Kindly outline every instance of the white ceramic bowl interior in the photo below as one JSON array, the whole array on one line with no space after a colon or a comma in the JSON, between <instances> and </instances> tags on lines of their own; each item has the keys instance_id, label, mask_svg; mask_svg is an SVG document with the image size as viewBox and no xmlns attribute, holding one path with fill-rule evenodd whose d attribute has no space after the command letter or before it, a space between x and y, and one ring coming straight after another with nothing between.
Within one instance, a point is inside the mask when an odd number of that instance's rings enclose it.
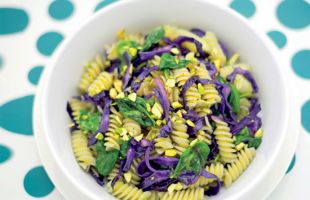
<instances>
[{"instance_id":1,"label":"white ceramic bowl interior","mask_svg":"<svg viewBox=\"0 0 310 200\"><path fill-rule=\"evenodd\" d=\"M263 112L262 116L265 135L262 143L253 162L243 175L228 189L224 189L213 199L261 199L269 193L284 173L287 166L281 167L277 160L283 148L286 135L289 106L287 91L287 85L284 81L283 75L265 40L248 24L246 20L229 10L215 5L209 1L197 0L126 0L107 7L97 13L77 32L70 38L66 40L55 56L52 63L45 72L44 77L40 102L40 122L43 129L35 134L44 139L40 145L44 142L49 154L40 148L43 161L50 176L58 188L69 199L114 199L108 193L95 182L91 176L83 172L76 163L71 147L70 134L68 127L69 119L66 112L66 102L73 96L77 94L77 84L83 69L83 64L103 49L103 45L114 42L116 32L123 27L130 32L146 32L157 25L170 24L186 28L197 27L215 32L222 42L227 45L230 51L240 53L242 60L252 66L254 75L260 88L259 96ZM285 165L288 161L283 161Z\"/></svg>"}]
</instances>

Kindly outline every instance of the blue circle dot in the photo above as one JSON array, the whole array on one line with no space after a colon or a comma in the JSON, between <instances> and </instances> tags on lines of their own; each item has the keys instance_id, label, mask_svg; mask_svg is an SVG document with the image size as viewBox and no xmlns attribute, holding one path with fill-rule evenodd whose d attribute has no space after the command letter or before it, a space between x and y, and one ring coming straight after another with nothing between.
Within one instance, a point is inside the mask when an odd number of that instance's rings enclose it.
<instances>
[{"instance_id":1,"label":"blue circle dot","mask_svg":"<svg viewBox=\"0 0 310 200\"><path fill-rule=\"evenodd\" d=\"M24 178L24 183L23 181L24 187L25 189L28 194L34 197L43 197L47 195L53 191L54 187L53 183L51 181L42 166L39 166L32 169L28 172Z\"/></svg>"},{"instance_id":2,"label":"blue circle dot","mask_svg":"<svg viewBox=\"0 0 310 200\"><path fill-rule=\"evenodd\" d=\"M308 100L302 107L301 113L302 115L302 125L310 135L310 100Z\"/></svg>"},{"instance_id":3,"label":"blue circle dot","mask_svg":"<svg viewBox=\"0 0 310 200\"><path fill-rule=\"evenodd\" d=\"M294 155L287 170L286 173L287 174L292 170L295 165L296 161L296 154L294 154Z\"/></svg>"},{"instance_id":4,"label":"blue circle dot","mask_svg":"<svg viewBox=\"0 0 310 200\"><path fill-rule=\"evenodd\" d=\"M285 35L282 32L278 31L271 31L266 34L273 40L273 41L277 47L281 49L282 48L286 45L287 41L287 39Z\"/></svg>"},{"instance_id":5,"label":"blue circle dot","mask_svg":"<svg viewBox=\"0 0 310 200\"><path fill-rule=\"evenodd\" d=\"M256 8L255 3L250 0L234 0L230 3L230 7L245 17L249 18L253 16L255 14Z\"/></svg>"},{"instance_id":6,"label":"blue circle dot","mask_svg":"<svg viewBox=\"0 0 310 200\"><path fill-rule=\"evenodd\" d=\"M6 161L10 158L12 154L11 150L7 147L3 145L0 145L0 163L4 163Z\"/></svg>"},{"instance_id":7,"label":"blue circle dot","mask_svg":"<svg viewBox=\"0 0 310 200\"><path fill-rule=\"evenodd\" d=\"M44 68L43 66L36 66L34 67L29 71L28 75L28 79L32 84L37 85L39 81L41 75Z\"/></svg>"},{"instance_id":8,"label":"blue circle dot","mask_svg":"<svg viewBox=\"0 0 310 200\"><path fill-rule=\"evenodd\" d=\"M95 8L95 12L108 5L117 1L118 0L102 0L100 3L99 2Z\"/></svg>"},{"instance_id":9,"label":"blue circle dot","mask_svg":"<svg viewBox=\"0 0 310 200\"><path fill-rule=\"evenodd\" d=\"M308 49L304 49L306 50L301 50L294 54L293 58L292 59L292 65L293 69L297 75L298 75L303 78L310 79L310 50Z\"/></svg>"},{"instance_id":10,"label":"blue circle dot","mask_svg":"<svg viewBox=\"0 0 310 200\"><path fill-rule=\"evenodd\" d=\"M49 14L53 19L58 20L63 20L69 17L70 17L74 10L74 6L73 6L72 2L71 2L67 0L54 0L50 5L48 9Z\"/></svg>"},{"instance_id":11,"label":"blue circle dot","mask_svg":"<svg viewBox=\"0 0 310 200\"><path fill-rule=\"evenodd\" d=\"M64 38L62 34L55 32L48 32L41 35L37 41L37 48L40 53L47 56L53 55L52 54L58 45L63 39Z\"/></svg>"},{"instance_id":12,"label":"blue circle dot","mask_svg":"<svg viewBox=\"0 0 310 200\"><path fill-rule=\"evenodd\" d=\"M297 29L304 28L310 24L310 4L305 1L301 0L285 0L287 1L282 1L277 8L277 16L280 22L284 25L290 28Z\"/></svg>"},{"instance_id":13,"label":"blue circle dot","mask_svg":"<svg viewBox=\"0 0 310 200\"><path fill-rule=\"evenodd\" d=\"M29 17L26 11L21 9L15 8L5 7L1 7L0 10L0 35L3 35L12 34L24 31L27 27L29 23Z\"/></svg>"}]
</instances>

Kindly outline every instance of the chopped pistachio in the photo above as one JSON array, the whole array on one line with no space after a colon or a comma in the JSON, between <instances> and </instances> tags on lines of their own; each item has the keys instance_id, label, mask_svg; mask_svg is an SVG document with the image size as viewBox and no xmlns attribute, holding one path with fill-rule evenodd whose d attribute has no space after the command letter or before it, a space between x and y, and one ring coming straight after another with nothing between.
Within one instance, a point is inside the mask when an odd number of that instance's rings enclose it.
<instances>
[{"instance_id":1,"label":"chopped pistachio","mask_svg":"<svg viewBox=\"0 0 310 200\"><path fill-rule=\"evenodd\" d=\"M254 133L255 138L258 138L263 136L263 132L262 128L261 128L257 130L255 134Z\"/></svg>"},{"instance_id":2,"label":"chopped pistachio","mask_svg":"<svg viewBox=\"0 0 310 200\"><path fill-rule=\"evenodd\" d=\"M205 90L201 83L198 83L197 88L198 88L198 92L201 94L204 94L205 92Z\"/></svg>"},{"instance_id":3,"label":"chopped pistachio","mask_svg":"<svg viewBox=\"0 0 310 200\"><path fill-rule=\"evenodd\" d=\"M135 48L129 48L129 54L133 57L135 57L137 54L137 49Z\"/></svg>"},{"instance_id":4,"label":"chopped pistachio","mask_svg":"<svg viewBox=\"0 0 310 200\"><path fill-rule=\"evenodd\" d=\"M110 97L113 99L115 99L117 96L117 92L115 88L111 88L109 92Z\"/></svg>"},{"instance_id":5,"label":"chopped pistachio","mask_svg":"<svg viewBox=\"0 0 310 200\"><path fill-rule=\"evenodd\" d=\"M137 95L136 93L132 93L128 95L128 99L129 99L134 102L136 101Z\"/></svg>"},{"instance_id":6,"label":"chopped pistachio","mask_svg":"<svg viewBox=\"0 0 310 200\"><path fill-rule=\"evenodd\" d=\"M179 49L175 48L172 48L170 51L174 54L176 55L180 53Z\"/></svg>"},{"instance_id":7,"label":"chopped pistachio","mask_svg":"<svg viewBox=\"0 0 310 200\"><path fill-rule=\"evenodd\" d=\"M116 80L115 79L113 83L114 87L118 93L122 91L123 82L121 80L117 79Z\"/></svg>"},{"instance_id":8,"label":"chopped pistachio","mask_svg":"<svg viewBox=\"0 0 310 200\"><path fill-rule=\"evenodd\" d=\"M178 102L172 102L172 104L171 104L173 108L178 109L176 108L181 108L184 106Z\"/></svg>"},{"instance_id":9,"label":"chopped pistachio","mask_svg":"<svg viewBox=\"0 0 310 200\"><path fill-rule=\"evenodd\" d=\"M177 154L176 150L172 149L168 149L166 150L165 151L165 156L175 156Z\"/></svg>"},{"instance_id":10,"label":"chopped pistachio","mask_svg":"<svg viewBox=\"0 0 310 200\"><path fill-rule=\"evenodd\" d=\"M182 118L183 116L181 110L178 110L176 113L178 116Z\"/></svg>"},{"instance_id":11,"label":"chopped pistachio","mask_svg":"<svg viewBox=\"0 0 310 200\"><path fill-rule=\"evenodd\" d=\"M144 134L140 134L140 135L134 137L134 139L138 141L138 143L141 139L142 141L143 135Z\"/></svg>"},{"instance_id":12,"label":"chopped pistachio","mask_svg":"<svg viewBox=\"0 0 310 200\"><path fill-rule=\"evenodd\" d=\"M195 127L195 124L190 120L186 120L186 122L189 126L194 127Z\"/></svg>"},{"instance_id":13,"label":"chopped pistachio","mask_svg":"<svg viewBox=\"0 0 310 200\"><path fill-rule=\"evenodd\" d=\"M94 137L97 138L98 140L102 140L103 138L103 134L99 132L100 133L96 133L98 134Z\"/></svg>"},{"instance_id":14,"label":"chopped pistachio","mask_svg":"<svg viewBox=\"0 0 310 200\"><path fill-rule=\"evenodd\" d=\"M132 176L130 172L126 172L125 174L124 172L124 177L127 183L130 183Z\"/></svg>"},{"instance_id":15,"label":"chopped pistachio","mask_svg":"<svg viewBox=\"0 0 310 200\"><path fill-rule=\"evenodd\" d=\"M120 99L125 97L125 96L124 92L120 92L116 97L116 99Z\"/></svg>"}]
</instances>

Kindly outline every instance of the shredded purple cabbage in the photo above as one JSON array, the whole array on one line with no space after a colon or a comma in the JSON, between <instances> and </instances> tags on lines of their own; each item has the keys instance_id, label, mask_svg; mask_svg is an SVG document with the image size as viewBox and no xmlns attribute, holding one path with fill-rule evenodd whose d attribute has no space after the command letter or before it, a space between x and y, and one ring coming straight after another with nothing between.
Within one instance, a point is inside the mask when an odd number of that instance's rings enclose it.
<instances>
[{"instance_id":1,"label":"shredded purple cabbage","mask_svg":"<svg viewBox=\"0 0 310 200\"><path fill-rule=\"evenodd\" d=\"M208 62L201 58L198 60L203 64L204 64L209 73L210 77L213 79L215 79L216 75L218 71L216 67L212 62Z\"/></svg>"},{"instance_id":2,"label":"shredded purple cabbage","mask_svg":"<svg viewBox=\"0 0 310 200\"><path fill-rule=\"evenodd\" d=\"M242 75L249 80L252 85L254 93L257 93L259 88L258 87L258 86L254 78L250 72L246 70L240 68L240 67L236 67L238 68L235 68L233 72L227 77L227 80L231 82L235 79L236 75L238 74Z\"/></svg>"},{"instance_id":3,"label":"shredded purple cabbage","mask_svg":"<svg viewBox=\"0 0 310 200\"><path fill-rule=\"evenodd\" d=\"M220 190L220 189L222 186L223 182L220 182L218 178L216 181L216 185L215 187L211 187L206 191L203 193L208 196L213 196L218 194Z\"/></svg>"},{"instance_id":4,"label":"shredded purple cabbage","mask_svg":"<svg viewBox=\"0 0 310 200\"><path fill-rule=\"evenodd\" d=\"M195 121L193 121L195 125L195 127L188 127L188 129L187 133L191 136L196 135L199 130L203 128L206 124L205 118L203 117L201 117Z\"/></svg>"},{"instance_id":5,"label":"shredded purple cabbage","mask_svg":"<svg viewBox=\"0 0 310 200\"><path fill-rule=\"evenodd\" d=\"M111 183L112 188L113 188L117 180L122 176L124 172L123 173L123 169L125 162L123 158L121 161L120 159L120 165L118 173L113 179Z\"/></svg>"},{"instance_id":6,"label":"shredded purple cabbage","mask_svg":"<svg viewBox=\"0 0 310 200\"><path fill-rule=\"evenodd\" d=\"M153 57L157 55L157 56L161 56L164 53L170 53L170 51L173 47L173 45L170 45L156 49L152 51L144 52L139 52L140 60L143 61L149 60L153 58Z\"/></svg>"},{"instance_id":7,"label":"shredded purple cabbage","mask_svg":"<svg viewBox=\"0 0 310 200\"><path fill-rule=\"evenodd\" d=\"M202 44L200 42L193 38L185 36L180 36L173 42L181 46L182 43L185 42L193 42L196 46L197 50L200 55L200 57L203 57L204 58L208 56L208 54L207 53L203 51Z\"/></svg>"},{"instance_id":8,"label":"shredded purple cabbage","mask_svg":"<svg viewBox=\"0 0 310 200\"><path fill-rule=\"evenodd\" d=\"M107 72L112 73L115 69L119 69L121 63L119 59L114 59L116 60L112 60L110 66L105 69Z\"/></svg>"},{"instance_id":9,"label":"shredded purple cabbage","mask_svg":"<svg viewBox=\"0 0 310 200\"><path fill-rule=\"evenodd\" d=\"M108 95L106 91L103 91L98 94L92 97L87 94L89 93L83 94L84 95L74 97L74 98L85 102L92 103L98 106L102 106L104 102L106 97L108 97Z\"/></svg>"},{"instance_id":10,"label":"shredded purple cabbage","mask_svg":"<svg viewBox=\"0 0 310 200\"><path fill-rule=\"evenodd\" d=\"M128 172L133 161L136 156L136 152L135 152L134 148L131 147L127 150L126 155L126 161L124 166L123 169L124 172Z\"/></svg>"},{"instance_id":11,"label":"shredded purple cabbage","mask_svg":"<svg viewBox=\"0 0 310 200\"><path fill-rule=\"evenodd\" d=\"M159 68L158 66L154 66L152 67L144 67L143 70L135 80L131 83L131 87L132 91L136 91L140 88L141 84L145 78L146 77L153 71L156 70L160 69Z\"/></svg>"},{"instance_id":12,"label":"shredded purple cabbage","mask_svg":"<svg viewBox=\"0 0 310 200\"><path fill-rule=\"evenodd\" d=\"M91 175L101 187L102 186L104 185L104 177L96 172L95 170L91 168L89 172L90 175L91 173Z\"/></svg>"},{"instance_id":13,"label":"shredded purple cabbage","mask_svg":"<svg viewBox=\"0 0 310 200\"><path fill-rule=\"evenodd\" d=\"M168 119L168 121L166 125L162 126L162 128L160 130L160 135L158 136L163 137L167 137L172 131L172 123L170 119Z\"/></svg>"},{"instance_id":14,"label":"shredded purple cabbage","mask_svg":"<svg viewBox=\"0 0 310 200\"><path fill-rule=\"evenodd\" d=\"M108 98L107 98L105 102L105 103L102 114L101 122L99 128L99 130L97 132L105 133L109 127L109 118L110 110L110 106L112 102L112 100Z\"/></svg>"},{"instance_id":15,"label":"shredded purple cabbage","mask_svg":"<svg viewBox=\"0 0 310 200\"><path fill-rule=\"evenodd\" d=\"M125 52L123 56L126 63L127 67L126 71L122 79L123 84L123 88L124 90L127 86L131 78L130 70L131 66L130 57L128 53L129 52Z\"/></svg>"},{"instance_id":16,"label":"shredded purple cabbage","mask_svg":"<svg viewBox=\"0 0 310 200\"><path fill-rule=\"evenodd\" d=\"M205 36L206 32L204 30L197 28L192 28L190 31L196 35L200 37L201 37Z\"/></svg>"},{"instance_id":17,"label":"shredded purple cabbage","mask_svg":"<svg viewBox=\"0 0 310 200\"><path fill-rule=\"evenodd\" d=\"M156 89L155 87L155 95L159 101L163 109L165 116L166 121L168 122L169 118L169 112L170 106L167 94L163 84L161 80L157 78L154 78L154 82L156 83L157 87Z\"/></svg>"}]
</instances>

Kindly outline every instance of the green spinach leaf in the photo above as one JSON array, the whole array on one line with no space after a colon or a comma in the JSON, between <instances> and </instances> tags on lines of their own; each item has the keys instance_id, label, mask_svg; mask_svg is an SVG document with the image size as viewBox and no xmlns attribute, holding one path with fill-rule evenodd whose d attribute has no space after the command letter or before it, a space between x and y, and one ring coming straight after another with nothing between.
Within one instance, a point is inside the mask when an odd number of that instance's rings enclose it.
<instances>
[{"instance_id":1,"label":"green spinach leaf","mask_svg":"<svg viewBox=\"0 0 310 200\"><path fill-rule=\"evenodd\" d=\"M97 131L99 128L99 127L101 120L101 114L98 112L90 112L86 110L81 110L80 113L80 117L79 121L80 129L85 132L89 132L93 133Z\"/></svg>"},{"instance_id":2,"label":"green spinach leaf","mask_svg":"<svg viewBox=\"0 0 310 200\"><path fill-rule=\"evenodd\" d=\"M147 35L144 45L143 49L146 50L150 48L153 44L155 44L159 43L164 36L165 36L165 32L163 27L161 26L159 27L158 27L154 29Z\"/></svg>"},{"instance_id":3,"label":"green spinach leaf","mask_svg":"<svg viewBox=\"0 0 310 200\"><path fill-rule=\"evenodd\" d=\"M129 141L122 141L120 147L120 154L121 158L125 158L126 156L127 151L129 147Z\"/></svg>"},{"instance_id":4,"label":"green spinach leaf","mask_svg":"<svg viewBox=\"0 0 310 200\"><path fill-rule=\"evenodd\" d=\"M123 55L125 52L129 52L130 50L130 48L134 48L137 49L141 48L140 44L132 40L121 40L117 43L116 52L117 50L117 54L121 61L122 59L123 61Z\"/></svg>"},{"instance_id":5,"label":"green spinach leaf","mask_svg":"<svg viewBox=\"0 0 310 200\"><path fill-rule=\"evenodd\" d=\"M198 175L205 165L207 160L207 156L208 156L210 152L210 148L209 147L206 143L202 141L198 141L192 146L185 150L181 156L179 161L172 175L172 179L177 177L183 172L187 171L191 171Z\"/></svg>"},{"instance_id":6,"label":"green spinach leaf","mask_svg":"<svg viewBox=\"0 0 310 200\"><path fill-rule=\"evenodd\" d=\"M237 145L241 143L242 142L247 142L249 148L254 147L256 150L259 147L262 141L262 138L260 137L256 138L251 136L247 127L243 129L242 128L241 132L236 135L235 145Z\"/></svg>"},{"instance_id":7,"label":"green spinach leaf","mask_svg":"<svg viewBox=\"0 0 310 200\"><path fill-rule=\"evenodd\" d=\"M154 126L155 124L155 122L151 117L149 113L146 108L146 103L148 102L144 99L140 97L137 97L135 102L132 101L126 97L116 101L116 103L120 112L123 116L134 120L138 123L145 127Z\"/></svg>"},{"instance_id":8,"label":"green spinach leaf","mask_svg":"<svg viewBox=\"0 0 310 200\"><path fill-rule=\"evenodd\" d=\"M176 57L167 53L165 53L161 55L161 58L159 66L160 70L164 71L168 69L177 69L186 67L190 62L191 61L183 59L177 62Z\"/></svg>"},{"instance_id":9,"label":"green spinach leaf","mask_svg":"<svg viewBox=\"0 0 310 200\"><path fill-rule=\"evenodd\" d=\"M119 153L119 151L118 150L106 151L105 147L102 141L98 141L96 144L97 157L96 160L96 167L98 171L98 173L102 175L103 176L107 176L113 169L118 159Z\"/></svg>"},{"instance_id":10,"label":"green spinach leaf","mask_svg":"<svg viewBox=\"0 0 310 200\"><path fill-rule=\"evenodd\" d=\"M260 137L256 138L252 138L249 140L248 147L254 147L256 149L259 147L262 141L262 138Z\"/></svg>"},{"instance_id":11,"label":"green spinach leaf","mask_svg":"<svg viewBox=\"0 0 310 200\"><path fill-rule=\"evenodd\" d=\"M231 92L228 99L230 104L231 104L233 111L234 112L238 114L240 111L240 95L237 89L231 84L230 83Z\"/></svg>"}]
</instances>

